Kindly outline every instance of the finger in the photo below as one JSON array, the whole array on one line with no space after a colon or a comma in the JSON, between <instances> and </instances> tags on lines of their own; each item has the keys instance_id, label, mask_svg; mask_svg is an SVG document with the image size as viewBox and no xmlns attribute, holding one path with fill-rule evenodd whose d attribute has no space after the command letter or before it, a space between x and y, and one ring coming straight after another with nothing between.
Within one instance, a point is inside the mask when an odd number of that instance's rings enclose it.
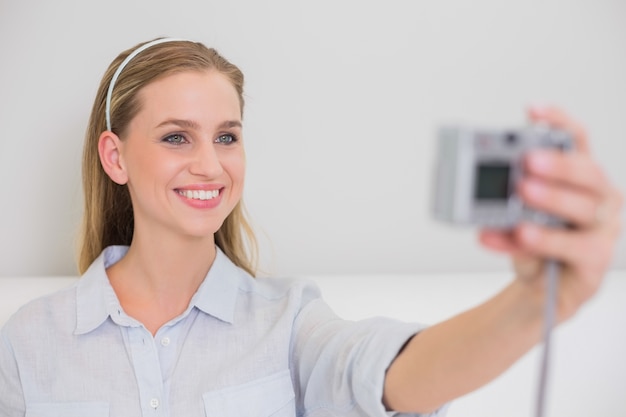
<instances>
[{"instance_id":1,"label":"finger","mask_svg":"<svg viewBox=\"0 0 626 417\"><path fill-rule=\"evenodd\" d=\"M551 181L565 184L605 198L613 191L604 172L600 167L589 155L578 152L568 153L563 153L559 151L549 150L536 150L528 153L524 161L524 168L527 174Z\"/></svg>"},{"instance_id":2,"label":"finger","mask_svg":"<svg viewBox=\"0 0 626 417\"><path fill-rule=\"evenodd\" d=\"M612 254L613 239L608 237L605 233L595 229L582 231L574 231L562 228L545 228L529 223L523 223L516 228L514 234L518 245L529 253L544 259L552 259L563 262L575 268L590 271L601 271L607 267Z\"/></svg>"},{"instance_id":3,"label":"finger","mask_svg":"<svg viewBox=\"0 0 626 417\"><path fill-rule=\"evenodd\" d=\"M590 152L588 137L586 130L582 125L575 121L559 108L550 106L548 107L532 107L528 109L528 116L531 121L536 123L541 122L545 123L555 128L563 130L571 134L575 144L575 148L581 152L589 154Z\"/></svg>"},{"instance_id":4,"label":"finger","mask_svg":"<svg viewBox=\"0 0 626 417\"><path fill-rule=\"evenodd\" d=\"M494 251L509 254L517 253L519 249L510 231L505 231L485 229L480 231L479 240L482 245Z\"/></svg>"},{"instance_id":5,"label":"finger","mask_svg":"<svg viewBox=\"0 0 626 417\"><path fill-rule=\"evenodd\" d=\"M544 267L545 261L540 258L535 257L527 255L520 255L513 257L513 263L514 269L518 278L525 280L529 280L537 277L542 275Z\"/></svg>"},{"instance_id":6,"label":"finger","mask_svg":"<svg viewBox=\"0 0 626 417\"><path fill-rule=\"evenodd\" d=\"M599 204L596 210L596 220L599 226L608 231L611 236L618 238L622 230L624 202L624 196L621 191L613 187L608 197Z\"/></svg>"},{"instance_id":7,"label":"finger","mask_svg":"<svg viewBox=\"0 0 626 417\"><path fill-rule=\"evenodd\" d=\"M583 192L530 178L521 181L518 188L518 193L522 199L528 206L540 211L553 214L569 223L587 227L595 225L599 220L599 207L602 207L600 197L587 192Z\"/></svg>"}]
</instances>

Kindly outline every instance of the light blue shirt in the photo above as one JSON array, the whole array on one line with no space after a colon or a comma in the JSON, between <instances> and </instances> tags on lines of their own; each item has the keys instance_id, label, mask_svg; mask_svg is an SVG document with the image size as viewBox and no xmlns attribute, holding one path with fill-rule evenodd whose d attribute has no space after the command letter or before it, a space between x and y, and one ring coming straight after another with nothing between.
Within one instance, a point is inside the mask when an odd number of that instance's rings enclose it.
<instances>
[{"instance_id":1,"label":"light blue shirt","mask_svg":"<svg viewBox=\"0 0 626 417\"><path fill-rule=\"evenodd\" d=\"M382 401L385 371L405 342L423 326L381 318L352 322L339 319L322 300L318 288L309 282L283 279L254 278L236 266L219 250L213 265L185 312L160 328L154 337L140 322L125 314L104 270L123 257L128 247L108 247L72 287L28 303L12 317L0 333L0 417L118 417L291 416L386 416Z\"/></svg>"}]
</instances>

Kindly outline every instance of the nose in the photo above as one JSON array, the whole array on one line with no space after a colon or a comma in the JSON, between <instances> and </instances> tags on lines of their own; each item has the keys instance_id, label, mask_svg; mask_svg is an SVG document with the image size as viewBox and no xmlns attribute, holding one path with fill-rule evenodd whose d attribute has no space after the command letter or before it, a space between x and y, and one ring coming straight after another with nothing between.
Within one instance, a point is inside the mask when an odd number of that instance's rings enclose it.
<instances>
[{"instance_id":1,"label":"nose","mask_svg":"<svg viewBox=\"0 0 626 417\"><path fill-rule=\"evenodd\" d=\"M223 171L223 168L216 148L212 142L207 141L196 142L196 146L194 148L189 170L192 174L202 176L208 178L215 178L221 175Z\"/></svg>"}]
</instances>

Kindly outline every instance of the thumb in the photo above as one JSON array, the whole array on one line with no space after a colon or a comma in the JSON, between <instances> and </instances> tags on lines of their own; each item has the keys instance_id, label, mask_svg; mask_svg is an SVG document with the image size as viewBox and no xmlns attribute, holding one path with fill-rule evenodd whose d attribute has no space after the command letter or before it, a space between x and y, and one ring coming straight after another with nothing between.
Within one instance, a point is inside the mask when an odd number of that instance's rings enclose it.
<instances>
[{"instance_id":1,"label":"thumb","mask_svg":"<svg viewBox=\"0 0 626 417\"><path fill-rule=\"evenodd\" d=\"M543 275L544 271L544 261L540 258L528 255L518 254L513 257L513 265L517 278L525 281L534 280L538 278Z\"/></svg>"}]
</instances>

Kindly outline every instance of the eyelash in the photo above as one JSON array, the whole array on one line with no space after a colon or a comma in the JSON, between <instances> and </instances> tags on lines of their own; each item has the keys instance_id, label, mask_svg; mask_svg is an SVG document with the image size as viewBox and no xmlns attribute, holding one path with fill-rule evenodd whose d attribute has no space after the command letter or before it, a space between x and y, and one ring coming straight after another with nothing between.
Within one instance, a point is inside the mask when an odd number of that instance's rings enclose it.
<instances>
[{"instance_id":1,"label":"eyelash","mask_svg":"<svg viewBox=\"0 0 626 417\"><path fill-rule=\"evenodd\" d=\"M185 143L189 143L189 142L184 134L176 133L167 136L162 139L162 141L172 145L179 146ZM228 145L235 143L239 140L237 136L233 134L228 133L224 133L219 135L214 141L214 143L218 143ZM220 140L225 137L229 137L231 139L227 142ZM181 138L175 141L171 139L174 138Z\"/></svg>"},{"instance_id":2,"label":"eyelash","mask_svg":"<svg viewBox=\"0 0 626 417\"><path fill-rule=\"evenodd\" d=\"M214 142L228 145L232 144L238 141L238 137L236 135L228 133L224 133L226 134L221 134L216 138ZM228 142L222 142L220 139L224 137L230 137L230 141Z\"/></svg>"},{"instance_id":3,"label":"eyelash","mask_svg":"<svg viewBox=\"0 0 626 417\"><path fill-rule=\"evenodd\" d=\"M186 138L183 134L175 133L177 134L173 134L169 135L162 139L163 142L174 145L179 146L183 144L188 142ZM180 140L176 141L171 140L174 138L180 138Z\"/></svg>"}]
</instances>

